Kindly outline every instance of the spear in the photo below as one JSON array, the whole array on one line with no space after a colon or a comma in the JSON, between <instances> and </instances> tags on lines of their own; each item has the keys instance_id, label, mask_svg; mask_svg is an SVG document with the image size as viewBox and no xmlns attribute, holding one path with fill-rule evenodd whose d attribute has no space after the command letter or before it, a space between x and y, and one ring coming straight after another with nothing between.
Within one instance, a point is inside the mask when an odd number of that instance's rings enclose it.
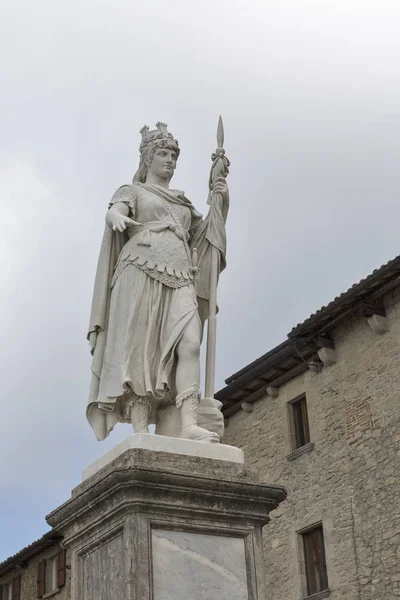
<instances>
[{"instance_id":1,"label":"spear","mask_svg":"<svg viewBox=\"0 0 400 600\"><path fill-rule=\"evenodd\" d=\"M206 362L205 398L214 399L215 373L216 349L216 324L217 302L217 291L219 264L219 250L212 244L211 251L210 280L209 289L209 309L207 335ZM225 155L224 144L224 131L222 118L220 115L217 130L217 148L215 152L212 156L212 163L209 181L210 194L209 199L210 207L211 212L215 206L222 205L223 200L221 194L212 192L218 177L226 177L229 171L229 162Z\"/></svg>"}]
</instances>

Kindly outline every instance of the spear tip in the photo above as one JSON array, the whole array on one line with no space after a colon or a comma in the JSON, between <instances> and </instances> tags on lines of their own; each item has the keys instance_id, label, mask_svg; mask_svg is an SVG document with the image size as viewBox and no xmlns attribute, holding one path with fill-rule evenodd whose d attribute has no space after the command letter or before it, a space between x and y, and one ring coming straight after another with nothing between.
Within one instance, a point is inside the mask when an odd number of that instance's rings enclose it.
<instances>
[{"instance_id":1,"label":"spear tip","mask_svg":"<svg viewBox=\"0 0 400 600\"><path fill-rule=\"evenodd\" d=\"M217 139L218 147L222 148L224 144L224 129L223 125L222 116L220 115L218 120L217 135Z\"/></svg>"}]
</instances>

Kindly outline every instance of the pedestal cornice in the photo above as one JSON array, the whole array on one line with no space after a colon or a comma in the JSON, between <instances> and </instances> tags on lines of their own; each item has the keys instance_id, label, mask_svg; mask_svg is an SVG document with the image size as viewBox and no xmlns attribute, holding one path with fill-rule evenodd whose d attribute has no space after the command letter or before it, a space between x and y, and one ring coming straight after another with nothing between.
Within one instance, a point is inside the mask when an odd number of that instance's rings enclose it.
<instances>
[{"instance_id":1,"label":"pedestal cornice","mask_svg":"<svg viewBox=\"0 0 400 600\"><path fill-rule=\"evenodd\" d=\"M126 513L151 511L164 515L174 515L181 518L188 516L202 518L204 514L222 521L235 519L237 523L253 523L262 526L269 522L269 512L277 507L287 496L284 487L259 483L256 472L245 465L190 456L176 455L140 449L130 449L73 490L71 499L49 514L46 519L49 524L68 538L79 538L81 533L86 531Z\"/></svg>"}]
</instances>

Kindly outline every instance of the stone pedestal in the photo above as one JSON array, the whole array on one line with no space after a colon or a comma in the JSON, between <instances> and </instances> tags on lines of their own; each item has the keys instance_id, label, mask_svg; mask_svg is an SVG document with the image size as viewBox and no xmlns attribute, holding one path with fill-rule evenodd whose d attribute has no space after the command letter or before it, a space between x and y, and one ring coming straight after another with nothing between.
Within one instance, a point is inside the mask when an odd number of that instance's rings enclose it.
<instances>
[{"instance_id":1,"label":"stone pedestal","mask_svg":"<svg viewBox=\"0 0 400 600\"><path fill-rule=\"evenodd\" d=\"M179 454L181 440L174 440L172 448L163 446L163 450L130 447L88 468L84 474L85 480L73 490L71 499L46 517L49 524L63 534L65 546L72 550L72 600L266 600L262 545L262 528L269 520L269 514L287 495L282 487L258 483L257 474L242 463L201 456L205 444L190 442L200 446L196 456ZM219 450L211 450L225 458L231 451L221 445ZM232 452L233 460L240 461L240 456Z\"/></svg>"}]
</instances>

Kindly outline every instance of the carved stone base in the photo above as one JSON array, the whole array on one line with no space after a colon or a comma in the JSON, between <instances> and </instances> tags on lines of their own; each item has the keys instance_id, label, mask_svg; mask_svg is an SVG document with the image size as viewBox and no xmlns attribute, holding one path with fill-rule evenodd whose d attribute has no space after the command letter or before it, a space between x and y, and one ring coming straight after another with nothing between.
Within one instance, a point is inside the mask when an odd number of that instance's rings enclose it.
<instances>
[{"instance_id":1,"label":"carved stone base","mask_svg":"<svg viewBox=\"0 0 400 600\"><path fill-rule=\"evenodd\" d=\"M48 515L47 522L64 535L64 545L72 550L72 600L198 600L218 598L222 600L264 600L267 596L264 583L264 564L262 552L262 528L269 520L269 514L287 495L282 487L258 483L256 472L242 464L194 456L186 456L132 447L73 489L71 499Z\"/></svg>"}]
</instances>

